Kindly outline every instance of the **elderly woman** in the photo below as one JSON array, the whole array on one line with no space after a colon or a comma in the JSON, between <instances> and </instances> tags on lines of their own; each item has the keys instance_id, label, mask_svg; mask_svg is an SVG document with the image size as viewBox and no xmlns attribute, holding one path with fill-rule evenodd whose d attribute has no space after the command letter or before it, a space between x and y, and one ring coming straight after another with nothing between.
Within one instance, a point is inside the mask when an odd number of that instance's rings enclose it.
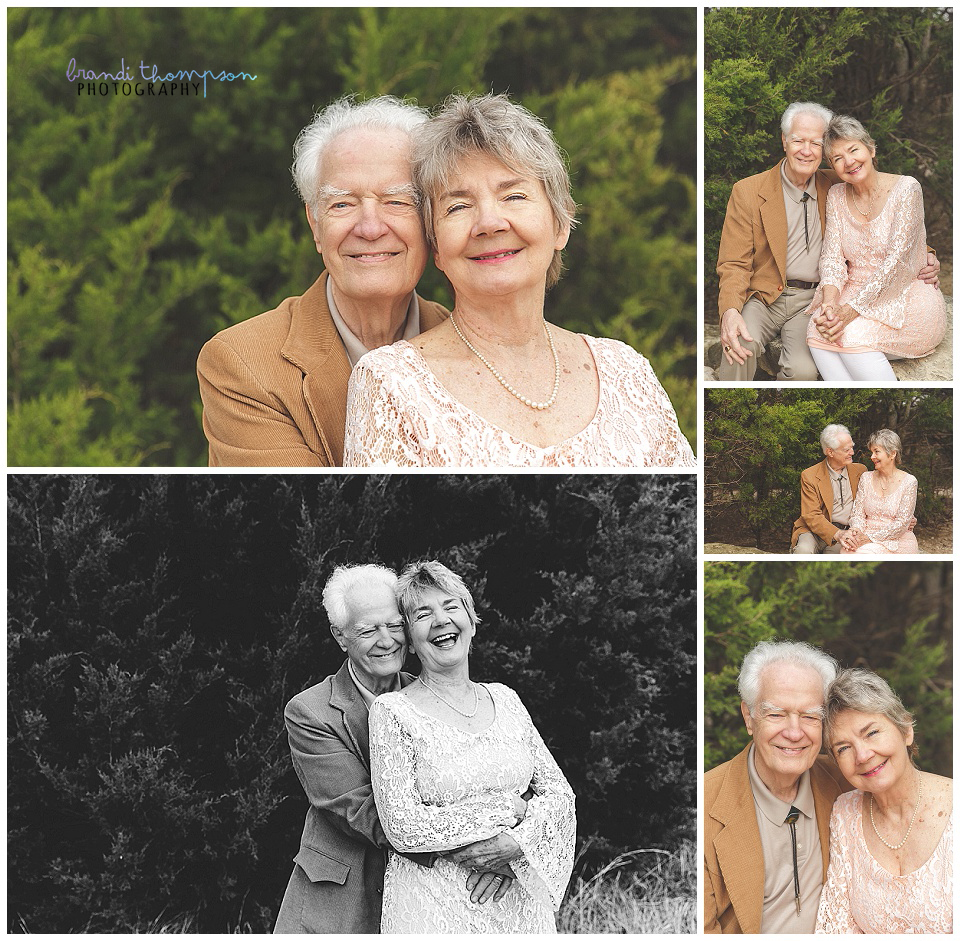
<instances>
[{"instance_id":1,"label":"elderly woman","mask_svg":"<svg viewBox=\"0 0 960 941\"><path fill-rule=\"evenodd\" d=\"M830 821L830 863L818 910L816 933L897 933L952 934L953 883L952 876L952 780L919 770L915 765L914 720L887 683L874 673L860 669L842 670L828 691L824 738L842 774L855 789L836 799Z\"/></svg>"},{"instance_id":2,"label":"elderly woman","mask_svg":"<svg viewBox=\"0 0 960 941\"><path fill-rule=\"evenodd\" d=\"M928 356L943 338L946 326L945 303L940 290L916 277L927 261L922 191L917 179L877 171L875 142L856 118L840 115L831 119L824 136L824 154L841 181L829 190L826 207L826 230L820 262L820 283L809 310L808 345L822 378L827 381L872 380L896 380L888 359Z\"/></svg>"},{"instance_id":3,"label":"elderly woman","mask_svg":"<svg viewBox=\"0 0 960 941\"><path fill-rule=\"evenodd\" d=\"M853 508L850 515L848 532L838 532L837 541L841 543L843 553L853 553L873 555L915 553L919 552L917 540L912 530L918 487L917 479L899 468L902 452L901 438L890 429L881 429L870 436L867 443L875 470L865 472L860 476Z\"/></svg>"},{"instance_id":4,"label":"elderly woman","mask_svg":"<svg viewBox=\"0 0 960 941\"><path fill-rule=\"evenodd\" d=\"M672 405L646 360L623 343L573 334L544 321L544 292L559 279L562 252L575 219L568 174L554 137L537 117L500 94L471 98L453 96L436 116L414 135L414 181L422 193L425 224L437 265L453 285L456 303L450 320L410 342L401 342L364 357L350 377L344 465L442 466L693 467L693 455L678 426Z\"/></svg>"},{"instance_id":5,"label":"elderly woman","mask_svg":"<svg viewBox=\"0 0 960 941\"><path fill-rule=\"evenodd\" d=\"M393 848L385 875L381 932L386 933L555 933L554 911L560 906L572 869L575 832L574 795L515 692L503 685L476 683L469 676L469 651L478 623L472 598L461 579L439 562L418 562L407 567L399 579L398 602L407 622L409 641L422 666L418 679L403 690L378 696L370 711L371 773L376 804L383 828ZM482 903L463 891L472 868L501 870L513 881L507 891ZM441 854L432 868L418 866L401 853L436 852Z\"/></svg>"}]
</instances>

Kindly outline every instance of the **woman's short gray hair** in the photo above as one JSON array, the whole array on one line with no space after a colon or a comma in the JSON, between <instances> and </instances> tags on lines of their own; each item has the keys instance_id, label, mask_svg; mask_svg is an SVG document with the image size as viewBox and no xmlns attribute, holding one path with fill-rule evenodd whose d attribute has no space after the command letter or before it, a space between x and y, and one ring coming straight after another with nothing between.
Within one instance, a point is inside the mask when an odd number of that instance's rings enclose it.
<instances>
[{"instance_id":1,"label":"woman's short gray hair","mask_svg":"<svg viewBox=\"0 0 960 941\"><path fill-rule=\"evenodd\" d=\"M538 117L503 94L470 97L452 94L429 122L418 129L414 137L413 180L423 198L423 216L427 236L433 249L437 248L433 219L433 201L446 189L450 177L461 160L476 155L490 156L517 172L531 175L542 182L559 231L576 223L576 205L571 194L571 184L564 156L551 132ZM562 264L561 251L555 251L546 279L546 287L550 288L559 280Z\"/></svg>"},{"instance_id":2,"label":"woman's short gray hair","mask_svg":"<svg viewBox=\"0 0 960 941\"><path fill-rule=\"evenodd\" d=\"M841 712L850 710L866 714L880 714L893 723L905 738L915 724L914 717L903 705L901 700L884 679L871 671L860 668L842 669L827 691L824 729L825 743L831 743L831 724ZM907 749L912 761L919 752L914 741Z\"/></svg>"},{"instance_id":3,"label":"woman's short gray hair","mask_svg":"<svg viewBox=\"0 0 960 941\"><path fill-rule=\"evenodd\" d=\"M331 625L338 631L342 631L349 626L348 596L354 591L372 585L381 585L396 593L398 577L394 571L381 565L371 564L337 567L325 584L322 595L322 601Z\"/></svg>"},{"instance_id":4,"label":"woman's short gray hair","mask_svg":"<svg viewBox=\"0 0 960 941\"><path fill-rule=\"evenodd\" d=\"M397 587L397 598L400 609L409 624L413 611L425 593L430 590L439 590L460 599L473 625L477 625L480 621L476 614L474 601L462 578L438 561L417 561L406 566L399 577Z\"/></svg>"},{"instance_id":5,"label":"woman's short gray hair","mask_svg":"<svg viewBox=\"0 0 960 941\"><path fill-rule=\"evenodd\" d=\"M751 714L753 714L759 696L763 670L775 664L786 663L796 666L811 668L821 675L823 683L824 699L828 688L837 675L838 663L832 656L804 642L794 641L760 641L744 658L738 680L738 688L741 699L746 703Z\"/></svg>"},{"instance_id":6,"label":"woman's short gray hair","mask_svg":"<svg viewBox=\"0 0 960 941\"><path fill-rule=\"evenodd\" d=\"M829 157L834 145L842 140L859 141L865 144L868 148L875 149L875 142L860 121L850 115L835 115L828 124L824 137L824 153Z\"/></svg>"},{"instance_id":7,"label":"woman's short gray hair","mask_svg":"<svg viewBox=\"0 0 960 941\"><path fill-rule=\"evenodd\" d=\"M335 138L346 131L358 129L398 130L410 135L429 119L427 111L413 103L386 95L358 103L353 96L344 96L316 113L312 122L300 132L293 148L294 160L291 170L295 185L302 201L316 214L319 210L320 191L324 181L319 178L320 166L326 149Z\"/></svg>"},{"instance_id":8,"label":"woman's short gray hair","mask_svg":"<svg viewBox=\"0 0 960 941\"><path fill-rule=\"evenodd\" d=\"M782 134L786 137L791 133L793 123L800 115L810 115L821 121L826 128L833 117L833 113L822 105L812 102L793 102L784 111L781 121Z\"/></svg>"},{"instance_id":9,"label":"woman's short gray hair","mask_svg":"<svg viewBox=\"0 0 960 941\"><path fill-rule=\"evenodd\" d=\"M838 439L841 434L845 434L850 435L849 429L845 426L841 424L830 424L823 429L820 435L820 445L825 454L827 449L834 450L838 449Z\"/></svg>"},{"instance_id":10,"label":"woman's short gray hair","mask_svg":"<svg viewBox=\"0 0 960 941\"><path fill-rule=\"evenodd\" d=\"M893 431L889 429L880 429L869 436L867 443L867 448L871 449L875 446L881 447L887 454L894 455L895 460L895 464L900 464L902 459L902 443L900 437Z\"/></svg>"}]
</instances>

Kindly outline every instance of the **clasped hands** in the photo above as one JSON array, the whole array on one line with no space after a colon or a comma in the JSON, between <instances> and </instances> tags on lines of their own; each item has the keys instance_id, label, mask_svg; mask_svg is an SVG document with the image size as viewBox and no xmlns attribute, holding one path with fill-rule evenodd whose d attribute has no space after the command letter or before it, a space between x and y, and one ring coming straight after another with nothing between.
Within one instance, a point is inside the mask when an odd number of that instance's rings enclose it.
<instances>
[{"instance_id":1,"label":"clasped hands","mask_svg":"<svg viewBox=\"0 0 960 941\"><path fill-rule=\"evenodd\" d=\"M863 534L856 530L841 530L836 533L835 539L843 548L850 552L854 552L861 546L865 544L869 541Z\"/></svg>"},{"instance_id":2,"label":"clasped hands","mask_svg":"<svg viewBox=\"0 0 960 941\"><path fill-rule=\"evenodd\" d=\"M509 863L521 855L522 851L518 843L506 832L441 854L471 871L466 881L466 888L471 894L471 902L482 904L489 900L499 901L511 887L515 877ZM527 800L534 795L529 789L523 797L513 795L517 824L525 818Z\"/></svg>"},{"instance_id":3,"label":"clasped hands","mask_svg":"<svg viewBox=\"0 0 960 941\"><path fill-rule=\"evenodd\" d=\"M844 304L838 307L832 304L825 304L814 318L814 324L818 332L825 341L836 344L847 325L859 316L858 312L848 305Z\"/></svg>"}]
</instances>

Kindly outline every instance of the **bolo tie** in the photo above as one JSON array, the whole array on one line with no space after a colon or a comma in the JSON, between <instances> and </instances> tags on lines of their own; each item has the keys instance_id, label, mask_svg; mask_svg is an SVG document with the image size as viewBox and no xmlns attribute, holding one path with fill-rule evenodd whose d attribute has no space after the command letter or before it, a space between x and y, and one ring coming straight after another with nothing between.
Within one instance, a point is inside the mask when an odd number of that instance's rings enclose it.
<instances>
[{"instance_id":1,"label":"bolo tie","mask_svg":"<svg viewBox=\"0 0 960 941\"><path fill-rule=\"evenodd\" d=\"M804 219L804 227L806 251L809 252L809 241L808 220L807 203L811 198L808 192L804 192L801 198L801 202L803 207Z\"/></svg>"},{"instance_id":2,"label":"bolo tie","mask_svg":"<svg viewBox=\"0 0 960 941\"><path fill-rule=\"evenodd\" d=\"M801 913L800 890L797 849L796 823L800 816L800 811L792 805L785 821L790 827L792 849L795 901L798 917Z\"/></svg>"}]
</instances>

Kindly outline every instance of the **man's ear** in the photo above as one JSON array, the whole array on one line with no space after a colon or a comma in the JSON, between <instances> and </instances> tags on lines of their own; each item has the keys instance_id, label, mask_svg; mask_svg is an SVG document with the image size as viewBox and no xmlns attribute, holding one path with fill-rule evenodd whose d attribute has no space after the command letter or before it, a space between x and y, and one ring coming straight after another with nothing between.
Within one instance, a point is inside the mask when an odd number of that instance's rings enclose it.
<instances>
[{"instance_id":1,"label":"man's ear","mask_svg":"<svg viewBox=\"0 0 960 941\"><path fill-rule=\"evenodd\" d=\"M331 634L337 643L344 652L346 652L347 648L346 642L342 630L331 624L330 629Z\"/></svg>"},{"instance_id":2,"label":"man's ear","mask_svg":"<svg viewBox=\"0 0 960 941\"><path fill-rule=\"evenodd\" d=\"M742 716L748 732L752 737L754 730L753 718L747 705L744 701L741 701L740 707Z\"/></svg>"},{"instance_id":3,"label":"man's ear","mask_svg":"<svg viewBox=\"0 0 960 941\"><path fill-rule=\"evenodd\" d=\"M313 214L310 207L305 205L305 212L307 220L313 236L313 240L315 244L318 254L322 254L320 243L319 224L314 218Z\"/></svg>"}]
</instances>

